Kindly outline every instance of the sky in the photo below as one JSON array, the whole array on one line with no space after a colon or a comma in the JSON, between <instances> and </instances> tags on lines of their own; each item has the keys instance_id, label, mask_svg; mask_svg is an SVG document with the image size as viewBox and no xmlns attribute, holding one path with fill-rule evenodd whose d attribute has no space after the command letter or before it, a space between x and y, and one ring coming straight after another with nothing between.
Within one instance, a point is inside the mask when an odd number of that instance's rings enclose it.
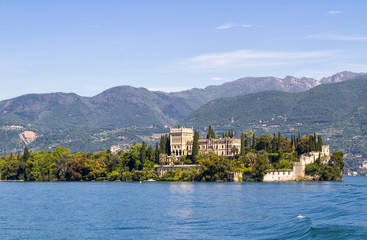
<instances>
[{"instance_id":1,"label":"sky","mask_svg":"<svg viewBox=\"0 0 367 240\"><path fill-rule=\"evenodd\" d=\"M187 0L183 1L161 0L119 0L42 0L1 0L0 8L0 100L7 99L30 93L73 92L83 96L93 96L107 89L115 86L126 85L170 92L198 87L203 88L209 85L217 85L244 77L256 77L271 76L283 78L288 75L296 77L310 77L318 79L343 71L367 72L367 0L355 0L260 0Z\"/></svg>"}]
</instances>

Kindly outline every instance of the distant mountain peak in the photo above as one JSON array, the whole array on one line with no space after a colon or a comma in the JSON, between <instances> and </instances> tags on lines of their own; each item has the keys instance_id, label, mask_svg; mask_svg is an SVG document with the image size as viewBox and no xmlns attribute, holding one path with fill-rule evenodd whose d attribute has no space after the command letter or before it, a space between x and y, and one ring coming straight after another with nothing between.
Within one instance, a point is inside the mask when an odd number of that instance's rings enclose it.
<instances>
[{"instance_id":1,"label":"distant mountain peak","mask_svg":"<svg viewBox=\"0 0 367 240\"><path fill-rule=\"evenodd\" d=\"M348 71L342 71L344 72L340 72L328 77L322 78L320 81L321 84L329 83L333 83L345 81L356 78L360 77L365 76L367 75L367 73L362 73L364 72L358 73L356 73Z\"/></svg>"}]
</instances>

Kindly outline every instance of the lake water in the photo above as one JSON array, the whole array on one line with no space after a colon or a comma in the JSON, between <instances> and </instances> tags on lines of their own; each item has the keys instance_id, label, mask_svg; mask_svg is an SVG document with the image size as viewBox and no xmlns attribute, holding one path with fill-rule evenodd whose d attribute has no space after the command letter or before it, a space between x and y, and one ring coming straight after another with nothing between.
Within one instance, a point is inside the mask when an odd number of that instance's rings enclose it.
<instances>
[{"instance_id":1,"label":"lake water","mask_svg":"<svg viewBox=\"0 0 367 240\"><path fill-rule=\"evenodd\" d=\"M302 183L160 183L90 182L54 182L40 183L0 182L0 239L367 239L367 177L345 177L343 182Z\"/></svg>"}]
</instances>

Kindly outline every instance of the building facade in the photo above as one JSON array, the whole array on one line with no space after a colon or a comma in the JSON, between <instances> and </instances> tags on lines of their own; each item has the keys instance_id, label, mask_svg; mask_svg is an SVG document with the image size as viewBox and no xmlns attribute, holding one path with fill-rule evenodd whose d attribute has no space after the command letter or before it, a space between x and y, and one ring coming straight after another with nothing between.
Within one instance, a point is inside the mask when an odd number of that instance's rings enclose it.
<instances>
[{"instance_id":1,"label":"building facade","mask_svg":"<svg viewBox=\"0 0 367 240\"><path fill-rule=\"evenodd\" d=\"M302 154L300 157L300 161L302 162L302 160L306 164L314 163L318 157L323 158L330 156L330 146L328 145L324 145L322 146L322 150L321 152L315 151L310 152Z\"/></svg>"},{"instance_id":2,"label":"building facade","mask_svg":"<svg viewBox=\"0 0 367 240\"><path fill-rule=\"evenodd\" d=\"M170 128L170 146L171 154L177 156L188 155L188 142L192 141L194 135L193 128Z\"/></svg>"},{"instance_id":3,"label":"building facade","mask_svg":"<svg viewBox=\"0 0 367 240\"><path fill-rule=\"evenodd\" d=\"M298 162L294 162L293 169L281 170L271 170L267 171L267 173L264 177L263 181L266 182L274 182L291 181L295 181L301 179L305 177L305 167L307 164L314 163L318 157L323 158L323 161L327 163L330 158L330 149L329 145L323 145L322 147L322 151L320 152L315 151L307 153L302 154L299 158L301 160Z\"/></svg>"},{"instance_id":4,"label":"building facade","mask_svg":"<svg viewBox=\"0 0 367 240\"><path fill-rule=\"evenodd\" d=\"M241 143L240 139L230 138L223 138L221 139L202 139L198 141L199 145L199 151L207 153L212 152L221 156L233 156L240 152ZM193 137L194 133L192 128L170 128L170 134L171 154L177 156L188 155L192 154L193 141Z\"/></svg>"},{"instance_id":5,"label":"building facade","mask_svg":"<svg viewBox=\"0 0 367 240\"><path fill-rule=\"evenodd\" d=\"M199 143L199 152L202 152L207 153L212 152L218 155L223 156L233 156L239 153L241 145L241 141L240 139L230 138L223 138L219 139L203 139L198 141ZM192 154L192 151L193 141L189 141L187 145L188 147L188 154Z\"/></svg>"}]
</instances>

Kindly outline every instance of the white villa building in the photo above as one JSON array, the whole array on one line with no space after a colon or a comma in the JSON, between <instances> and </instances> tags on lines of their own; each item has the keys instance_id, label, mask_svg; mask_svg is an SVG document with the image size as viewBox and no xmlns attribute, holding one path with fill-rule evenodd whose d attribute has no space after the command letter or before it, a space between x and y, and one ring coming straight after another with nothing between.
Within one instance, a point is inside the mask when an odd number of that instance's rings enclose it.
<instances>
[{"instance_id":1,"label":"white villa building","mask_svg":"<svg viewBox=\"0 0 367 240\"><path fill-rule=\"evenodd\" d=\"M201 139L197 142L199 142L199 151L206 152L213 152L218 155L225 156L234 156L237 150L239 152L241 145L240 139L230 138L222 138L220 139ZM192 155L193 139L194 133L192 128L170 128L170 136L171 154L177 156L188 155Z\"/></svg>"}]
</instances>

